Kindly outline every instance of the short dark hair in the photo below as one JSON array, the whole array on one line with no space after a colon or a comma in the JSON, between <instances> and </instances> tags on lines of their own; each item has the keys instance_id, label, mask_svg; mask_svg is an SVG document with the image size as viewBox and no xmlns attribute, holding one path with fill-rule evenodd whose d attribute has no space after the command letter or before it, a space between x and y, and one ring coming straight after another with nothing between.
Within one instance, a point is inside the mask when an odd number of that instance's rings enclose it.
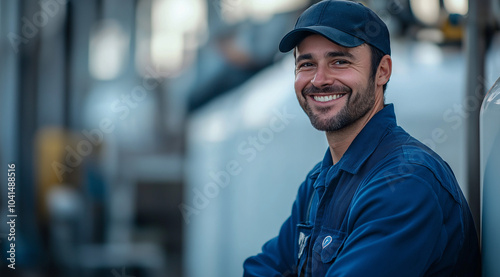
<instances>
[{"instance_id":1,"label":"short dark hair","mask_svg":"<svg viewBox=\"0 0 500 277\"><path fill-rule=\"evenodd\" d=\"M368 44L366 44L370 47L371 51L371 74L370 79L371 77L373 81L375 78L375 76L377 72L378 67L380 64L382 57L386 56L385 55L383 52L375 47ZM383 92L385 93L387 86L388 81L387 83L383 85Z\"/></svg>"}]
</instances>

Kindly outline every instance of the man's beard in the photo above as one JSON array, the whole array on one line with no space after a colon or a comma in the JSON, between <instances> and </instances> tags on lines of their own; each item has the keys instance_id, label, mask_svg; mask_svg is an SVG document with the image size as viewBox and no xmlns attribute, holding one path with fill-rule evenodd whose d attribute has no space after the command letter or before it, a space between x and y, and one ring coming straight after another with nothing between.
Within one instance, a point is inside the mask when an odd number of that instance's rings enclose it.
<instances>
[{"instance_id":1,"label":"man's beard","mask_svg":"<svg viewBox=\"0 0 500 277\"><path fill-rule=\"evenodd\" d=\"M352 89L346 86L331 86L320 89L316 87L312 86L306 88L301 92L305 100L303 107L303 109L309 117L310 120L313 127L321 131L331 132L339 130L352 124L364 116L373 108L375 101L375 87L373 78L370 78L366 87L358 92L352 99ZM327 112L333 107L316 108L317 112L315 115L309 105L307 95L313 93L348 93L341 97L348 97L345 101L345 106L340 110L336 116L326 119L321 119L319 115Z\"/></svg>"}]
</instances>

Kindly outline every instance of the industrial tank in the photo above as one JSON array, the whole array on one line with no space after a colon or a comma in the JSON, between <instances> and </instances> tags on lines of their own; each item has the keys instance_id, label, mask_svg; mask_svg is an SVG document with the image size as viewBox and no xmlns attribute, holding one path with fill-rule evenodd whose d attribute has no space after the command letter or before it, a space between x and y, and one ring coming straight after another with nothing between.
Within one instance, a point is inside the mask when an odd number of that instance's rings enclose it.
<instances>
[{"instance_id":1,"label":"industrial tank","mask_svg":"<svg viewBox=\"0 0 500 277\"><path fill-rule=\"evenodd\" d=\"M482 200L482 235L481 240L483 260L483 276L500 276L500 263L497 261L500 256L500 175L500 77L488 92L482 104L480 115L480 138L481 160L481 178Z\"/></svg>"}]
</instances>

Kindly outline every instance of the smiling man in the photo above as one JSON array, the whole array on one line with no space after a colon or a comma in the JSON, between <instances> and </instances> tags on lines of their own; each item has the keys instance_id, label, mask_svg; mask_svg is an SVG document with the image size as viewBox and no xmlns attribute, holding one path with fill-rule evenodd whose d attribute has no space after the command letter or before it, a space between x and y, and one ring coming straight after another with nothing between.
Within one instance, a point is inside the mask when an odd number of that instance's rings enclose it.
<instances>
[{"instance_id":1,"label":"smiling man","mask_svg":"<svg viewBox=\"0 0 500 277\"><path fill-rule=\"evenodd\" d=\"M290 217L283 223L279 235L266 243L258 255L248 258L244 264L244 276L471 276L480 276L481 266L477 235L468 205L450 168L438 155L397 126L393 104L384 104L384 93L392 71L389 34L386 25L374 12L358 3L343 1L323 1L310 7L299 18L294 29L283 38L279 47L282 52L295 51L295 90L298 101L315 128L325 132L329 146L322 161L312 169L299 189Z\"/></svg>"}]
</instances>

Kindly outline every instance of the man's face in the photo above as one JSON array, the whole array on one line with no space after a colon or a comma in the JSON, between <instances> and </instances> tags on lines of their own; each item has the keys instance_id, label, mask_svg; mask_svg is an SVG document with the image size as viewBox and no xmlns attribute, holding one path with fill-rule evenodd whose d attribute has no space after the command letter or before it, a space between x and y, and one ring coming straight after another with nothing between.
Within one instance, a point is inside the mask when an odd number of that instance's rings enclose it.
<instances>
[{"instance_id":1,"label":"man's face","mask_svg":"<svg viewBox=\"0 0 500 277\"><path fill-rule=\"evenodd\" d=\"M384 97L375 94L375 86L373 78L370 78L371 72L371 53L369 48L366 44L353 48L348 48L338 45L319 35L309 35L296 48L295 90L299 103L310 119L311 123L316 129L324 131L336 131L350 125L367 114L374 108L377 97Z\"/></svg>"}]
</instances>

